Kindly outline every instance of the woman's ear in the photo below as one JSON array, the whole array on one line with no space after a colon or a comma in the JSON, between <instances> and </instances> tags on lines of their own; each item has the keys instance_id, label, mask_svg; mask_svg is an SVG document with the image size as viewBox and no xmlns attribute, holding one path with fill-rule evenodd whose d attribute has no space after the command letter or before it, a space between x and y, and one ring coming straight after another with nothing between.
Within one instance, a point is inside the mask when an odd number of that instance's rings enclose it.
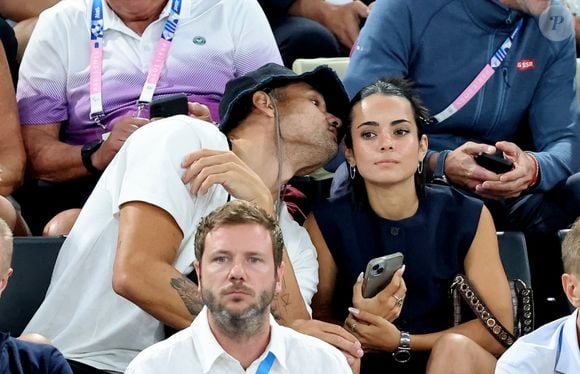
<instances>
[{"instance_id":1,"label":"woman's ear","mask_svg":"<svg viewBox=\"0 0 580 374\"><path fill-rule=\"evenodd\" d=\"M356 161L352 149L345 147L344 151L345 157L350 167L351 166L356 166Z\"/></svg>"},{"instance_id":2,"label":"woman's ear","mask_svg":"<svg viewBox=\"0 0 580 374\"><path fill-rule=\"evenodd\" d=\"M424 133L421 137L421 138L419 141L419 162L423 160L427 152L428 148L428 139L426 135Z\"/></svg>"},{"instance_id":3,"label":"woman's ear","mask_svg":"<svg viewBox=\"0 0 580 374\"><path fill-rule=\"evenodd\" d=\"M252 97L252 101L254 108L259 111L271 118L275 117L274 116L274 108L271 97L264 91L256 91Z\"/></svg>"}]
</instances>

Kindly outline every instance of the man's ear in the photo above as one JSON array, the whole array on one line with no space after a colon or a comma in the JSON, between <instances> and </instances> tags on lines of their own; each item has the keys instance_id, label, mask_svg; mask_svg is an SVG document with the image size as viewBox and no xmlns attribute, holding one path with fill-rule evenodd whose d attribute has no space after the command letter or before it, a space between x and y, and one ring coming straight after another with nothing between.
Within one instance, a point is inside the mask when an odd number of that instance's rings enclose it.
<instances>
[{"instance_id":1,"label":"man's ear","mask_svg":"<svg viewBox=\"0 0 580 374\"><path fill-rule=\"evenodd\" d=\"M195 260L193 264L197 275L198 280L197 284L198 288L198 290L201 294L201 266L199 261L197 260Z\"/></svg>"},{"instance_id":2,"label":"man's ear","mask_svg":"<svg viewBox=\"0 0 580 374\"><path fill-rule=\"evenodd\" d=\"M0 280L0 295L4 291L7 286L9 277L12 275L13 271L12 267L11 269L10 267L5 274L4 274Z\"/></svg>"},{"instance_id":3,"label":"man's ear","mask_svg":"<svg viewBox=\"0 0 580 374\"><path fill-rule=\"evenodd\" d=\"M254 108L271 118L274 118L274 106L271 98L266 92L262 91L256 91L252 96L252 101Z\"/></svg>"},{"instance_id":4,"label":"man's ear","mask_svg":"<svg viewBox=\"0 0 580 374\"><path fill-rule=\"evenodd\" d=\"M562 282L562 286L565 293L570 303L576 308L580 308L580 284L578 279L572 274L564 273L561 278Z\"/></svg>"}]
</instances>

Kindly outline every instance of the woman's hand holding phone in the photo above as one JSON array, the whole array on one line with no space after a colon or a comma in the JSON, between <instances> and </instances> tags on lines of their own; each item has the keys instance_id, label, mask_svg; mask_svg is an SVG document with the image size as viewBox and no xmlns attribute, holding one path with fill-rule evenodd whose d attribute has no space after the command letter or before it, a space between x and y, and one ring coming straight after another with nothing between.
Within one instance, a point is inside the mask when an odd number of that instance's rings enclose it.
<instances>
[{"instance_id":1,"label":"woman's hand holding phone","mask_svg":"<svg viewBox=\"0 0 580 374\"><path fill-rule=\"evenodd\" d=\"M397 300L404 299L406 292L406 286L403 277L404 269L404 265L395 272L390 283L377 294L373 297L369 298L363 298L362 291L363 275L362 272L353 288L353 296L352 301L353 305L356 309L380 316L390 322L396 320L399 316L403 305Z\"/></svg>"}]
</instances>

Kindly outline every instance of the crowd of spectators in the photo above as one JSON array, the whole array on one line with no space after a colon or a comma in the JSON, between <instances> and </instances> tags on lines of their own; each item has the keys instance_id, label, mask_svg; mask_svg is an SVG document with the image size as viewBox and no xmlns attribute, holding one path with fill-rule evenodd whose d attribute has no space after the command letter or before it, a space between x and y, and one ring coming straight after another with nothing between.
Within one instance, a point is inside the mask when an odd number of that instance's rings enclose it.
<instances>
[{"instance_id":1,"label":"crowd of spectators","mask_svg":"<svg viewBox=\"0 0 580 374\"><path fill-rule=\"evenodd\" d=\"M281 325L324 341L317 352L327 360L341 350L353 372L371 373L379 371L491 373L508 345L476 318L454 326L449 323L448 289L456 274L465 274L500 327L510 334L513 328L510 291L498 250L496 231L522 231L527 239L539 325L566 314L569 299L577 308L577 232L565 244L563 269L557 231L570 227L580 215L580 147L579 104L576 88L577 2L569 0L388 0L366 1L282 0L52 0L21 2L4 0L0 6L0 251L13 235L65 235L46 297L24 332L42 334L63 354L74 373L123 372L140 351L163 340L172 330L201 331L245 370L252 365L275 365L271 372L282 372L283 360L271 363L265 346L250 357L236 354L240 347L228 340L228 327L254 341L260 328L287 334ZM244 200L263 209L250 214L275 216L285 244L279 261L250 255L240 264L226 248L204 260L203 266L224 265L224 289L206 280L217 275L201 267L199 247L212 241L211 235L198 240L195 231L206 215L223 206L236 210L229 200ZM286 187L296 175L307 177L338 154L345 161L336 173L330 193L322 190L303 226L295 222L283 200ZM402 251L405 264L376 296L364 297L362 272L371 259ZM298 76L289 69L297 58L351 56L344 83L326 66ZM150 118L150 103L178 94L187 96L187 106L168 118ZM176 349L183 333L172 340L149 350L130 367L133 373L143 372L151 357ZM508 371L536 339L529 336L512 347L497 367ZM262 274L254 265L267 262L275 277L272 289L258 291L252 274ZM230 305L251 305L246 314L213 307L212 288ZM508 171L495 171L477 161L484 155L509 161ZM577 312L537 333L558 334L578 319ZM11 273L9 257L0 254L3 290ZM2 337L3 346L36 350ZM258 331L240 324L251 315ZM213 325L220 314L234 325ZM448 366L451 349L463 353ZM38 353L63 359L53 348ZM248 298L263 293L257 306ZM244 243L259 239L243 234ZM210 365L203 358L194 365Z\"/></svg>"}]
</instances>

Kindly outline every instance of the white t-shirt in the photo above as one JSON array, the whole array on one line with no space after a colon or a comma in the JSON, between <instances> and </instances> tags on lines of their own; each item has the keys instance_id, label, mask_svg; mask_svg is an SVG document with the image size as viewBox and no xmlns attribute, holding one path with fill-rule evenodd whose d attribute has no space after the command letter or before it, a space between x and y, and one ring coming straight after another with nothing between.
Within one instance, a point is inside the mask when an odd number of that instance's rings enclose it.
<instances>
[{"instance_id":1,"label":"white t-shirt","mask_svg":"<svg viewBox=\"0 0 580 374\"><path fill-rule=\"evenodd\" d=\"M194 150L203 148L221 150L228 150L227 138L212 124L185 116L176 116L149 124L136 131L128 140L104 172L60 251L46 298L26 328L25 333L34 332L47 336L66 358L82 362L100 369L123 371L136 354L164 337L162 324L137 306L114 292L112 288L112 271L116 250L119 221L119 206L128 201L143 201L164 209L174 218L184 235L174 266L181 273L190 274L195 259L194 238L196 227L201 218L226 202L228 194L221 185L213 186L206 195L192 196L181 180L183 170L180 165L184 156ZM315 250L306 231L296 223L284 208L280 221L285 243L305 302L309 305L318 283L318 267Z\"/></svg>"},{"instance_id":2,"label":"white t-shirt","mask_svg":"<svg viewBox=\"0 0 580 374\"><path fill-rule=\"evenodd\" d=\"M155 97L178 93L186 93L191 101L198 101L208 106L214 120L219 122L218 106L228 81L254 70L269 62L282 63L277 46L265 15L256 0L183 0L177 29L166 63L155 92ZM89 89L90 21L91 0L64 0L42 13L29 42L20 69L17 94L21 124L58 123L67 120L61 140L70 144L84 144L99 138L102 130L90 119ZM168 1L158 20L150 24L141 36L128 28L103 0L104 36L102 78L102 97L105 116L102 121L110 130L119 118L135 113L137 100L145 82L155 48L170 12L172 0Z\"/></svg>"},{"instance_id":3,"label":"white t-shirt","mask_svg":"<svg viewBox=\"0 0 580 374\"><path fill-rule=\"evenodd\" d=\"M352 373L344 355L336 348L316 338L299 333L291 329L278 325L274 319L270 316L271 335L269 344L264 353L245 370L236 359L229 355L220 345L213 334L209 326L206 307L202 311L190 327L179 332L168 339L148 348L141 353L132 361L127 369L126 374L190 373L219 374L255 374L260 364L270 352L275 356L274 361L269 373L274 374L290 373L311 374L327 373L338 374L343 373L348 374Z\"/></svg>"}]
</instances>

